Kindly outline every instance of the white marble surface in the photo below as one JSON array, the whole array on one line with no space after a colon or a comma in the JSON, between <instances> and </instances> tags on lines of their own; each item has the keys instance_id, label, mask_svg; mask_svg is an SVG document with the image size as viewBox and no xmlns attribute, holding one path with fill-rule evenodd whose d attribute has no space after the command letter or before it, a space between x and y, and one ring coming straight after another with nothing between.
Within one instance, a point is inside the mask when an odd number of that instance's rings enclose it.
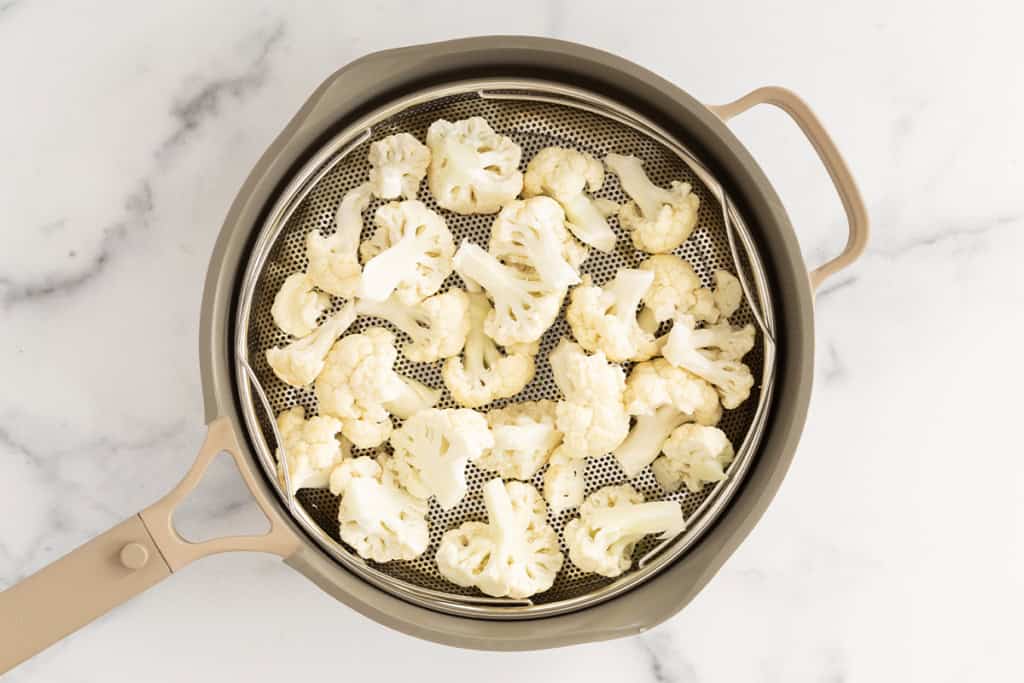
<instances>
[{"instance_id":1,"label":"white marble surface","mask_svg":"<svg viewBox=\"0 0 1024 683\"><path fill-rule=\"evenodd\" d=\"M818 2L631 3L628 17L616 2L423 3L422 9L397 3L120 2L97 5L0 0L0 379L0 588L11 584L154 500L182 475L203 435L196 339L202 278L221 219L251 164L323 77L352 58L385 47L481 33L533 33L577 40L622 54L666 76L705 101L724 101L765 83L783 84L803 94L829 125L860 181L874 220L875 236L864 261L829 285L818 300L818 377L809 423L791 473L764 519L706 590L680 615L643 637L554 651L509 655L463 652L400 636L356 615L269 556L226 555L196 564L8 675L10 681L353 680L357 679L631 681L1020 681L1018 609L1024 602L1024 455L1018 430L1024 251L1024 102L1018 32L1024 16L1014 3ZM819 262L845 240L840 209L824 173L795 128L778 112L754 112L735 123L788 205L810 263ZM212 532L240 529L252 515L239 488L229 480L200 515Z\"/></svg>"}]
</instances>

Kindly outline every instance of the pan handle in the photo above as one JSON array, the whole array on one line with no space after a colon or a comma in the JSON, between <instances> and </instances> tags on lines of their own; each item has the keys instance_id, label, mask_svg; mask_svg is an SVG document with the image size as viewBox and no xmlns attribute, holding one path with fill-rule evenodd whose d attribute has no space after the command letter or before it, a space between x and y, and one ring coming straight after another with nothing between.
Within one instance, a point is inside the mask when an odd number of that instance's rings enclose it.
<instances>
[{"instance_id":1,"label":"pan handle","mask_svg":"<svg viewBox=\"0 0 1024 683\"><path fill-rule=\"evenodd\" d=\"M0 675L195 560L213 554L232 551L262 551L288 557L299 548L299 540L288 528L256 483L254 474L242 460L243 456L229 419L221 417L210 423L207 435L194 464L180 483L161 500L15 585L0 593ZM270 522L270 530L264 535L219 538L197 543L186 541L174 528L173 515L176 508L199 483L213 459L222 451L227 451L235 460L242 477Z\"/></svg>"},{"instance_id":2,"label":"pan handle","mask_svg":"<svg viewBox=\"0 0 1024 683\"><path fill-rule=\"evenodd\" d=\"M788 114L798 125L810 142L829 174L846 212L849 228L849 234L847 244L839 255L809 273L812 290L817 290L825 280L850 265L860 257L867 244L870 232L868 214L859 190L845 162L830 136L809 106L792 91L776 86L770 86L757 89L730 103L708 107L724 122L760 104L772 104Z\"/></svg>"}]
</instances>

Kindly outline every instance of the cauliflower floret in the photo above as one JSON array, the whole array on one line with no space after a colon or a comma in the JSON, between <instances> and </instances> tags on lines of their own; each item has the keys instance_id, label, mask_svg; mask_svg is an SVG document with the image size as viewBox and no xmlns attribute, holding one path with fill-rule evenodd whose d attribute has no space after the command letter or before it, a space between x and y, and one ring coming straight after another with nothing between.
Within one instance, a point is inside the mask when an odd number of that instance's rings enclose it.
<instances>
[{"instance_id":1,"label":"cauliflower floret","mask_svg":"<svg viewBox=\"0 0 1024 683\"><path fill-rule=\"evenodd\" d=\"M564 561L555 531L546 523L546 511L544 503L534 487L520 482L503 483L501 479L493 479L483 486L483 496L488 515L488 523L468 522L443 534L436 557L440 573L455 584L465 587L476 586L481 592L494 597L524 598L550 589Z\"/></svg>"},{"instance_id":2,"label":"cauliflower floret","mask_svg":"<svg viewBox=\"0 0 1024 683\"><path fill-rule=\"evenodd\" d=\"M568 458L580 458L600 456L611 451L623 441L628 433L630 421L623 402L625 379L622 368L608 363L602 351L588 356L578 344L563 339L548 357L555 381L565 398L556 405L556 426L563 435L563 442L556 452Z\"/></svg>"},{"instance_id":3,"label":"cauliflower floret","mask_svg":"<svg viewBox=\"0 0 1024 683\"><path fill-rule=\"evenodd\" d=\"M439 206L460 214L492 214L517 197L522 189L523 178L518 169L522 150L509 138L495 133L484 118L473 117L453 123L442 119L434 122L428 130L426 141L432 154L428 175L428 185Z\"/></svg>"},{"instance_id":4,"label":"cauliflower floret","mask_svg":"<svg viewBox=\"0 0 1024 683\"><path fill-rule=\"evenodd\" d=\"M674 366L685 369L712 384L720 394L722 405L729 410L735 408L748 398L753 384L753 377L748 366L729 356L745 353L744 348L749 349L748 340L752 346L754 333L752 326L736 331L729 328L729 333L715 328L697 330L692 315L679 315L675 321L662 350L665 359Z\"/></svg>"},{"instance_id":5,"label":"cauliflower floret","mask_svg":"<svg viewBox=\"0 0 1024 683\"><path fill-rule=\"evenodd\" d=\"M371 187L374 195L382 199L394 199L401 196L406 199L415 199L420 183L426 174L431 157L430 149L421 143L413 135L406 133L398 133L387 137L370 145L368 159L371 167L369 175Z\"/></svg>"},{"instance_id":6,"label":"cauliflower floret","mask_svg":"<svg viewBox=\"0 0 1024 683\"><path fill-rule=\"evenodd\" d=\"M309 265L307 271L317 287L324 292L350 299L355 296L360 283L361 267L358 258L358 251L363 224L362 213L367 207L371 198L370 184L363 184L347 193L343 198L335 215L336 231L326 238L317 230L313 230L306 236L306 252Z\"/></svg>"},{"instance_id":7,"label":"cauliflower floret","mask_svg":"<svg viewBox=\"0 0 1024 683\"><path fill-rule=\"evenodd\" d=\"M354 304L349 303L338 312L329 318L312 333L281 348L271 348L266 350L266 360L278 378L289 385L299 388L307 386L314 381L323 369L326 357L337 339L349 328L356 316Z\"/></svg>"},{"instance_id":8,"label":"cauliflower floret","mask_svg":"<svg viewBox=\"0 0 1024 683\"><path fill-rule=\"evenodd\" d=\"M733 447L725 433L716 427L696 424L684 424L673 431L663 447L664 455L655 460L652 466L656 479L665 491L670 492L678 490L684 483L691 492L699 492L706 483L720 481L726 478L725 469L733 459L734 455Z\"/></svg>"},{"instance_id":9,"label":"cauliflower floret","mask_svg":"<svg viewBox=\"0 0 1024 683\"><path fill-rule=\"evenodd\" d=\"M571 149L548 147L539 151L529 162L524 179L523 195L527 197L546 195L557 201L564 210L569 229L583 242L605 252L611 252L615 245L616 237L605 217L608 207L598 204L585 193L585 188L592 192L599 190L604 180L604 167L599 160L588 154Z\"/></svg>"},{"instance_id":10,"label":"cauliflower floret","mask_svg":"<svg viewBox=\"0 0 1024 683\"><path fill-rule=\"evenodd\" d=\"M478 468L494 472L505 479L530 480L548 460L551 454L560 443L562 438L555 426L555 402L545 400L513 404L501 409L492 409L486 416L494 438L494 446L483 453L475 463Z\"/></svg>"},{"instance_id":11,"label":"cauliflower floret","mask_svg":"<svg viewBox=\"0 0 1024 683\"><path fill-rule=\"evenodd\" d=\"M743 299L743 293L741 284L737 278L727 271L717 269L714 273L715 287L713 298L715 305L723 319L728 319L739 307Z\"/></svg>"},{"instance_id":12,"label":"cauliflower floret","mask_svg":"<svg viewBox=\"0 0 1024 683\"><path fill-rule=\"evenodd\" d=\"M388 301L378 302L362 299L357 302L357 313L382 319L390 322L410 337L412 341L404 345L402 350L407 358L414 362L426 363L453 356L461 352L470 328L469 301L465 291L454 288L442 294L435 295L412 305L403 304L394 294Z\"/></svg>"},{"instance_id":13,"label":"cauliflower floret","mask_svg":"<svg viewBox=\"0 0 1024 683\"><path fill-rule=\"evenodd\" d=\"M585 487L585 460L568 457L557 448L550 458L549 465L543 477L544 487L544 496L554 513L559 513L564 510L579 506L583 502Z\"/></svg>"},{"instance_id":14,"label":"cauliflower floret","mask_svg":"<svg viewBox=\"0 0 1024 683\"><path fill-rule=\"evenodd\" d=\"M701 287L700 279L688 262L673 254L659 254L650 257L639 265L639 269L653 273L653 281L643 298L645 310L650 312L657 324L672 319L679 313L688 313L700 320L716 321L719 316L711 290Z\"/></svg>"},{"instance_id":15,"label":"cauliflower floret","mask_svg":"<svg viewBox=\"0 0 1024 683\"><path fill-rule=\"evenodd\" d=\"M407 493L395 482L386 456L380 456L377 460L364 456L346 461L332 471L329 479L330 489L333 494L340 497L338 513L339 529L342 541L353 547L361 557L382 563L394 560L411 560L421 555L429 545L429 529L425 519L427 504Z\"/></svg>"},{"instance_id":16,"label":"cauliflower floret","mask_svg":"<svg viewBox=\"0 0 1024 683\"><path fill-rule=\"evenodd\" d=\"M399 375L403 383L403 388L397 397L385 403L385 408L396 417L404 420L421 411L435 406L440 400L442 394L440 390L434 389L414 379Z\"/></svg>"},{"instance_id":17,"label":"cauliflower floret","mask_svg":"<svg viewBox=\"0 0 1024 683\"><path fill-rule=\"evenodd\" d=\"M392 332L379 327L371 327L358 334L349 335L337 342L329 353L323 370L316 379L315 392L321 413L337 417L342 421L342 433L358 448L370 448L385 442L393 430L389 413L409 414L428 405L431 391L422 385L412 384L392 370L397 356ZM438 392L433 392L433 403L439 396Z\"/></svg>"},{"instance_id":18,"label":"cauliflower floret","mask_svg":"<svg viewBox=\"0 0 1024 683\"><path fill-rule=\"evenodd\" d=\"M577 270L588 254L586 248L578 245L564 227L564 214L558 203L548 197L536 197L528 200L516 200L506 205L500 212L492 225L489 252L507 265L525 266L534 269L541 280L553 289L562 289L580 281Z\"/></svg>"},{"instance_id":19,"label":"cauliflower floret","mask_svg":"<svg viewBox=\"0 0 1024 683\"><path fill-rule=\"evenodd\" d=\"M685 526L681 508L677 502L644 502L644 497L630 485L604 487L590 495L580 508L580 517L569 522L565 527L563 533L571 561L584 572L592 572L608 577L617 577L632 567L634 546L644 537L658 532L664 539L683 531Z\"/></svg>"},{"instance_id":20,"label":"cauliflower floret","mask_svg":"<svg viewBox=\"0 0 1024 683\"><path fill-rule=\"evenodd\" d=\"M484 322L484 331L497 343L507 347L519 343L531 343L537 341L556 319L566 290L551 288L540 279L532 268L520 268L502 265L495 257L474 244L464 241L455 255L454 262L455 269L468 284L478 285L484 289L493 302L494 307Z\"/></svg>"},{"instance_id":21,"label":"cauliflower floret","mask_svg":"<svg viewBox=\"0 0 1024 683\"><path fill-rule=\"evenodd\" d=\"M637 306L653 280L653 274L647 271L632 269L619 269L614 278L603 287L594 286L589 276L585 276L583 283L572 291L570 302L566 312L566 318L577 340L583 348L589 351L603 351L608 359L614 362L630 360L645 360L657 352L657 344L652 334L641 328L637 318Z\"/></svg>"},{"instance_id":22,"label":"cauliflower floret","mask_svg":"<svg viewBox=\"0 0 1024 683\"><path fill-rule=\"evenodd\" d=\"M476 411L465 409L429 409L417 413L405 421L402 426L392 434L390 440L394 453L392 464L402 485L414 496L424 499L434 496L441 507L447 511L461 501L466 491L465 467L468 461L478 459L485 449L493 448L493 439L485 417Z\"/></svg>"},{"instance_id":23,"label":"cauliflower floret","mask_svg":"<svg viewBox=\"0 0 1024 683\"><path fill-rule=\"evenodd\" d=\"M314 281L305 273L295 273L288 276L275 296L271 309L272 318L277 326L286 333L297 338L305 337L317 328L317 318L330 306L330 297L326 294L316 291Z\"/></svg>"},{"instance_id":24,"label":"cauliflower floret","mask_svg":"<svg viewBox=\"0 0 1024 683\"><path fill-rule=\"evenodd\" d=\"M638 249L652 253L668 253L679 247L692 233L697 223L700 201L689 183L673 181L669 190L653 185L643 170L643 162L636 157L611 154L604 158L608 168L616 174L625 193L633 200L622 207L619 212L619 220L623 227L632 231L634 246Z\"/></svg>"},{"instance_id":25,"label":"cauliflower floret","mask_svg":"<svg viewBox=\"0 0 1024 683\"><path fill-rule=\"evenodd\" d=\"M513 396L524 388L533 378L535 366L534 357L537 352L538 343L509 345L504 354L484 331L485 322L493 310L484 293L473 292L468 294L468 308L469 332L464 345L463 358L453 357L446 361L442 370L442 377L454 400L462 406L473 408L485 405L497 399Z\"/></svg>"},{"instance_id":26,"label":"cauliflower floret","mask_svg":"<svg viewBox=\"0 0 1024 683\"><path fill-rule=\"evenodd\" d=\"M337 438L342 426L340 420L327 416L317 416L306 419L303 406L295 406L278 414L276 422L282 442L277 450L278 478L282 485L290 483L289 494L294 495L300 488L326 488L332 469L350 456L352 448L347 441ZM288 476L284 475L287 464Z\"/></svg>"},{"instance_id":27,"label":"cauliflower floret","mask_svg":"<svg viewBox=\"0 0 1024 683\"><path fill-rule=\"evenodd\" d=\"M378 208L375 214L377 228L372 237L360 245L360 254L365 264L359 288L359 297L375 301L385 301L395 292L400 301L406 304L412 304L438 292L445 278L452 272L453 239L444 219L421 202L413 200L391 202Z\"/></svg>"}]
</instances>

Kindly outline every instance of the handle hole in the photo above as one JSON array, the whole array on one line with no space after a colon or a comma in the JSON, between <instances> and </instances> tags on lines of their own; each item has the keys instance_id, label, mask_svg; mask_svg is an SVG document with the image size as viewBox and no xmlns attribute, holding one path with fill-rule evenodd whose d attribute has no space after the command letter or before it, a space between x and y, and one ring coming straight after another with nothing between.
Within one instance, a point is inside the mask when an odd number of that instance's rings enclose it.
<instances>
[{"instance_id":1,"label":"handle hole","mask_svg":"<svg viewBox=\"0 0 1024 683\"><path fill-rule=\"evenodd\" d=\"M190 542L195 543L226 536L264 535L270 531L271 525L246 486L232 457L227 452L221 452L212 460L195 489L174 510L172 524L180 536Z\"/></svg>"}]
</instances>

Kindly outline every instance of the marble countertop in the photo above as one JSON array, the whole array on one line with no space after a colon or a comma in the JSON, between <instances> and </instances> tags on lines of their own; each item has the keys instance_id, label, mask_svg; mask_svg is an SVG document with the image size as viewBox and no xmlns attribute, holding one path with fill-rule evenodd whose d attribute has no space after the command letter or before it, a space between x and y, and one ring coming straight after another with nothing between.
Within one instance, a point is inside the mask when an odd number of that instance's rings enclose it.
<instances>
[{"instance_id":1,"label":"marble countertop","mask_svg":"<svg viewBox=\"0 0 1024 683\"><path fill-rule=\"evenodd\" d=\"M828 285L818 298L816 387L807 427L790 475L761 523L698 598L681 614L641 637L539 653L497 654L458 651L396 634L354 613L270 556L237 554L205 559L8 674L11 682L384 679L494 681L1020 681L1018 608L1024 603L1024 457L1012 423L1019 419L1024 296L1019 260L1024 254L1024 92L1019 83L1021 9L1015 3L843 2L632 3L627 17L620 3L529 0L491 5L436 0L421 8L397 2L279 3L263 1L86 4L0 0L0 328L0 589L14 583L155 500L182 476L204 434L196 340L203 275L221 220L251 165L319 82L340 65L377 49L481 33L537 34L576 40L621 54L667 77L704 101L721 103L763 84L787 85L809 100L829 127L860 182L874 222L874 238L863 261ZM776 111L755 111L734 122L786 202L811 265L838 251L845 239L842 212L825 174L796 128ZM247 528L254 514L240 485L225 474L182 523L212 534Z\"/></svg>"}]
</instances>

